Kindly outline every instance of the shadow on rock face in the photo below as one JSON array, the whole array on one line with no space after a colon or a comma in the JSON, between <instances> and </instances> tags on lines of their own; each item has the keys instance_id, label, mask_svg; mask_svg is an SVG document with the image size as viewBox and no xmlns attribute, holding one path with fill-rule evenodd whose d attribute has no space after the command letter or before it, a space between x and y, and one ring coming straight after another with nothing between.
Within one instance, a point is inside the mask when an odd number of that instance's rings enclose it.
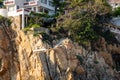
<instances>
[{"instance_id":1,"label":"shadow on rock face","mask_svg":"<svg viewBox=\"0 0 120 80\"><path fill-rule=\"evenodd\" d=\"M8 68L8 59L6 59L5 53L1 48L0 51L0 75L3 75L6 71Z\"/></svg>"}]
</instances>

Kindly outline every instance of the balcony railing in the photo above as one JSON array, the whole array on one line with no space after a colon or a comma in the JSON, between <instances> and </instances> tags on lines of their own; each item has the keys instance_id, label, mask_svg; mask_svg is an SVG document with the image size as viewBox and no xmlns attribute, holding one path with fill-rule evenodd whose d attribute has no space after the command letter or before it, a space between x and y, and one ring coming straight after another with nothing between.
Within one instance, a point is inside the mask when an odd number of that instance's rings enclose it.
<instances>
[{"instance_id":1,"label":"balcony railing","mask_svg":"<svg viewBox=\"0 0 120 80\"><path fill-rule=\"evenodd\" d=\"M30 10L22 8L21 8L16 11L18 12L30 12Z\"/></svg>"},{"instance_id":2,"label":"balcony railing","mask_svg":"<svg viewBox=\"0 0 120 80\"><path fill-rule=\"evenodd\" d=\"M14 5L15 3L15 1L13 0L9 1L4 1L4 5Z\"/></svg>"},{"instance_id":3,"label":"balcony railing","mask_svg":"<svg viewBox=\"0 0 120 80\"><path fill-rule=\"evenodd\" d=\"M29 2L25 2L24 5L25 6L29 6Z\"/></svg>"},{"instance_id":4,"label":"balcony railing","mask_svg":"<svg viewBox=\"0 0 120 80\"><path fill-rule=\"evenodd\" d=\"M34 6L32 5L37 5L38 3L38 1L31 1L30 0L29 5Z\"/></svg>"}]
</instances>

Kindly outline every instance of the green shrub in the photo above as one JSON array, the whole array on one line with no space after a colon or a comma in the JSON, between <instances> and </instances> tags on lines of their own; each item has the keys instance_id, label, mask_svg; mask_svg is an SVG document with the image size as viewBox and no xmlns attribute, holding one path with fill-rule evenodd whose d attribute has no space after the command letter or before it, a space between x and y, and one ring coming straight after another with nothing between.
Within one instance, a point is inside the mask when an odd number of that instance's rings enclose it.
<instances>
[{"instance_id":1,"label":"green shrub","mask_svg":"<svg viewBox=\"0 0 120 80\"><path fill-rule=\"evenodd\" d=\"M107 20L110 16L111 15L107 16L107 15L111 13L111 8L106 2L106 0L71 0L70 5L68 9L70 8L69 12L67 16L68 17L62 18L63 22L59 23L57 27L63 27L63 30L65 30L68 36L74 41L80 44L82 44L86 46L90 43L93 42L94 42L99 39L100 35L99 34L98 35L99 31L94 30L99 27L98 26L102 27L104 26L100 24L104 24L105 21L106 23L106 18ZM62 34L63 33L61 30L61 32L57 31ZM76 6L77 4L77 8Z\"/></svg>"},{"instance_id":2,"label":"green shrub","mask_svg":"<svg viewBox=\"0 0 120 80\"><path fill-rule=\"evenodd\" d=\"M104 37L107 42L107 43L112 44L116 43L117 45L119 43L115 37L115 33L110 32L110 30L109 30L105 32L104 32L102 36Z\"/></svg>"},{"instance_id":3,"label":"green shrub","mask_svg":"<svg viewBox=\"0 0 120 80\"><path fill-rule=\"evenodd\" d=\"M50 44L51 44L52 40L51 36L43 32L41 35L42 35L43 39L42 40Z\"/></svg>"},{"instance_id":4,"label":"green shrub","mask_svg":"<svg viewBox=\"0 0 120 80\"><path fill-rule=\"evenodd\" d=\"M31 31L29 27L26 27L22 30L26 32L28 31Z\"/></svg>"},{"instance_id":5,"label":"green shrub","mask_svg":"<svg viewBox=\"0 0 120 80\"><path fill-rule=\"evenodd\" d=\"M35 30L33 36L35 37L40 36L38 35L45 33L43 32L37 32Z\"/></svg>"},{"instance_id":6,"label":"green shrub","mask_svg":"<svg viewBox=\"0 0 120 80\"><path fill-rule=\"evenodd\" d=\"M82 57L83 56L77 55L76 56L78 60L79 60L81 64L83 64L83 60L84 61Z\"/></svg>"},{"instance_id":7,"label":"green shrub","mask_svg":"<svg viewBox=\"0 0 120 80\"><path fill-rule=\"evenodd\" d=\"M36 28L40 28L40 25L36 24L33 24L29 27Z\"/></svg>"},{"instance_id":8,"label":"green shrub","mask_svg":"<svg viewBox=\"0 0 120 80\"><path fill-rule=\"evenodd\" d=\"M113 12L113 16L120 16L120 7L119 7L115 8L115 10Z\"/></svg>"}]
</instances>

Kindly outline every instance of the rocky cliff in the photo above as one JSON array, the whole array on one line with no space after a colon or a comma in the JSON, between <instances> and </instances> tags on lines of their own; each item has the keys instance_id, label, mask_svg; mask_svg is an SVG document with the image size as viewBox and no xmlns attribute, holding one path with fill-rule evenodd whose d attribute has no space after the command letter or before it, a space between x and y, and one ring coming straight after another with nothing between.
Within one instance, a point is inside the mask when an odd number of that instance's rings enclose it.
<instances>
[{"instance_id":1,"label":"rocky cliff","mask_svg":"<svg viewBox=\"0 0 120 80\"><path fill-rule=\"evenodd\" d=\"M42 36L40 36L34 37L33 34L29 33L26 34L22 31L15 31L15 33L11 33L12 40L9 40L8 38L2 29L0 29L0 80L118 80L120 79L119 75L120 76L116 69L114 68L115 64L115 59L114 61L111 53L116 54L120 54L119 49L119 48L114 46L114 49L112 44L106 47L106 45L103 39L100 40L100 41L103 45L103 47L105 50L101 51L97 51L87 50L80 46L76 43L73 42L69 39L68 38L52 42L55 46L53 47L42 40ZM107 48L110 51L106 51ZM95 45L99 45L99 42L98 44Z\"/></svg>"}]
</instances>

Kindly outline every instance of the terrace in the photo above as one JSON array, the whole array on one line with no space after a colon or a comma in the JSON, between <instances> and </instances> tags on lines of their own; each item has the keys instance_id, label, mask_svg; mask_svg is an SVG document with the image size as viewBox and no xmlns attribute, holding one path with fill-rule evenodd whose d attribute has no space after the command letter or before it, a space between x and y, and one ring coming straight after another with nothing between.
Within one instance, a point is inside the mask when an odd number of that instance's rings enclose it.
<instances>
[{"instance_id":1,"label":"terrace","mask_svg":"<svg viewBox=\"0 0 120 80\"><path fill-rule=\"evenodd\" d=\"M11 5L15 5L15 0L5 0L4 3L4 5L8 6Z\"/></svg>"}]
</instances>

